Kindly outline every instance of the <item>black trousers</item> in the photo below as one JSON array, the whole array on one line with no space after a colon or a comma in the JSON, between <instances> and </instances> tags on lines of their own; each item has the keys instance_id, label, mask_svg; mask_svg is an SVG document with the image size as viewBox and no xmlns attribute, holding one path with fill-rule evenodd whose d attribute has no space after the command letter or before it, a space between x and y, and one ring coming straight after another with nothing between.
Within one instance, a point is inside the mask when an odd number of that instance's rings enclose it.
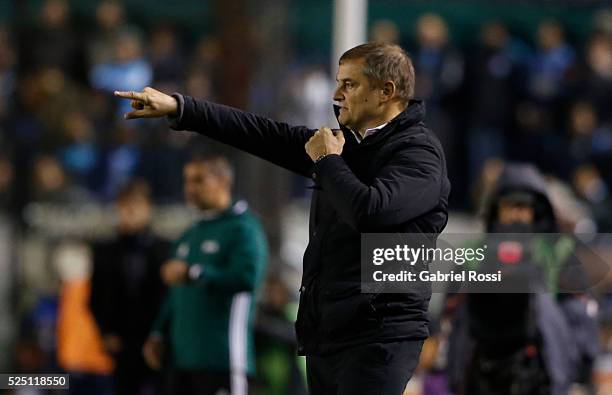
<instances>
[{"instance_id":1,"label":"black trousers","mask_svg":"<svg viewBox=\"0 0 612 395\"><path fill-rule=\"evenodd\" d=\"M333 355L319 356L307 356L307 377L310 395L398 395L402 394L419 361L423 340L408 340L399 342L383 343L375 343L347 348Z\"/></svg>"}]
</instances>

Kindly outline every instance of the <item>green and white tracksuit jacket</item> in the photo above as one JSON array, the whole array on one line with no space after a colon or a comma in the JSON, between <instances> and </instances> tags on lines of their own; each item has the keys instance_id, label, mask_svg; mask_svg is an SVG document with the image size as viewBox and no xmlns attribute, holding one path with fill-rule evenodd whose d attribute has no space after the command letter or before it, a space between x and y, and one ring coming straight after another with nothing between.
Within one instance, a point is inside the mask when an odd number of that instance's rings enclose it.
<instances>
[{"instance_id":1,"label":"green and white tracksuit jacket","mask_svg":"<svg viewBox=\"0 0 612 395\"><path fill-rule=\"evenodd\" d=\"M189 282L171 287L153 328L153 333L168 337L167 345L171 348L171 363L175 369L226 372L234 379L246 380L246 375L253 375L255 363L253 337L253 322L256 305L254 295L264 276L268 258L267 243L261 224L249 211L245 201L238 201L228 209L211 218L200 220L190 227L175 243L173 249L173 258L185 261L189 266Z\"/></svg>"}]
</instances>

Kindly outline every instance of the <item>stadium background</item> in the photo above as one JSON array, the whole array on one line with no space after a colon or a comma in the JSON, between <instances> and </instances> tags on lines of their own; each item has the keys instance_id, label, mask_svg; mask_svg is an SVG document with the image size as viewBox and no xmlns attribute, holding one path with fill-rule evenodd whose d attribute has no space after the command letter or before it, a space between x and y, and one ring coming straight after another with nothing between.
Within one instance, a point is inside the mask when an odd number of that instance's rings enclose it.
<instances>
[{"instance_id":1,"label":"stadium background","mask_svg":"<svg viewBox=\"0 0 612 395\"><path fill-rule=\"evenodd\" d=\"M266 225L272 253L271 270L279 273L293 303L307 234L308 181L249 156L184 132L172 132L160 121L123 122L124 106L111 96L114 89L137 90L150 85L168 92L178 91L261 113L280 120L312 126L334 125L330 100L333 84L330 77L333 1L263 0L204 1L184 0L174 2L127 0L121 3L90 1L4 1L0 1L0 274L0 372L55 369L55 327L60 279L53 253L68 241L88 242L112 236L114 222L112 202L119 188L135 176L149 182L156 207L153 222L155 232L172 239L189 223L191 212L182 205L182 164L192 151L211 150L226 153L237 167L236 194L247 199ZM426 98L431 126L440 134L447 152L452 186L450 233L479 231L478 209L504 160L525 160L535 163L550 176L550 190L567 231L607 233L612 230L612 113L612 9L601 1L516 2L500 1L406 1L378 0L368 5L368 36L399 42L414 57L417 74L417 96ZM602 281L597 291L600 303L602 336L608 336L612 319L612 281ZM492 22L502 23L509 32L499 59L483 50L484 42L499 40L499 29L482 30ZM598 367L601 380L612 375L612 343L605 344ZM553 41L558 28L563 31L554 63L541 48L546 35ZM427 45L438 48L432 67ZM538 86L543 79L551 85Z\"/></svg>"}]
</instances>

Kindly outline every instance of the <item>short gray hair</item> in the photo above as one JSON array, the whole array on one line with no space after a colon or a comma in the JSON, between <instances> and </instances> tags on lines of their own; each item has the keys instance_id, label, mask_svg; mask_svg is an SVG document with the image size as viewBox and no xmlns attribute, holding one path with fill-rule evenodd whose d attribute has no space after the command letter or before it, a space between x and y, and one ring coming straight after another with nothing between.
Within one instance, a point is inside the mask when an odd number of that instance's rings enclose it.
<instances>
[{"instance_id":1,"label":"short gray hair","mask_svg":"<svg viewBox=\"0 0 612 395\"><path fill-rule=\"evenodd\" d=\"M380 85L387 81L391 81L395 84L398 96L406 105L414 95L415 75L414 68L411 59L403 49L399 46L394 44L378 42L370 42L355 47L348 50L340 57L339 64L347 60L357 60L362 59L365 64L363 72L374 84Z\"/></svg>"},{"instance_id":2,"label":"short gray hair","mask_svg":"<svg viewBox=\"0 0 612 395\"><path fill-rule=\"evenodd\" d=\"M214 153L205 153L203 154L195 154L188 160L187 164L200 164L208 167L213 174L217 177L223 178L229 181L232 185L234 181L234 171L233 167L226 157L220 154Z\"/></svg>"}]
</instances>

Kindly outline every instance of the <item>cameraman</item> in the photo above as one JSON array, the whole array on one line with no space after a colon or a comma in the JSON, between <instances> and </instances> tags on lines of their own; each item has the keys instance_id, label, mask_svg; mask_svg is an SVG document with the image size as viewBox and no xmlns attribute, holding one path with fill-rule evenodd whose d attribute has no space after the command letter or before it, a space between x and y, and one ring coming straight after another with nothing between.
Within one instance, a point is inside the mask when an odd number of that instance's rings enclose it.
<instances>
[{"instance_id":1,"label":"cameraman","mask_svg":"<svg viewBox=\"0 0 612 395\"><path fill-rule=\"evenodd\" d=\"M563 281L571 276L574 290L586 290L586 281L582 269L573 262L575 244L569 236L555 234L558 230L555 213L546 191L546 181L536 168L527 164L507 164L504 169L490 198L485 218L488 237L490 261L499 264L509 263L514 273L528 273L529 293L473 293L466 295L464 304L457 310L449 345L449 370L451 386L456 392L473 395L494 393L500 395L567 394L571 383L588 381L593 360L597 351L597 332L594 316L587 313L589 303L595 303L583 294L564 294L559 291L568 290L569 285ZM518 251L511 262L504 262L503 244L506 239L514 241Z\"/></svg>"}]
</instances>

